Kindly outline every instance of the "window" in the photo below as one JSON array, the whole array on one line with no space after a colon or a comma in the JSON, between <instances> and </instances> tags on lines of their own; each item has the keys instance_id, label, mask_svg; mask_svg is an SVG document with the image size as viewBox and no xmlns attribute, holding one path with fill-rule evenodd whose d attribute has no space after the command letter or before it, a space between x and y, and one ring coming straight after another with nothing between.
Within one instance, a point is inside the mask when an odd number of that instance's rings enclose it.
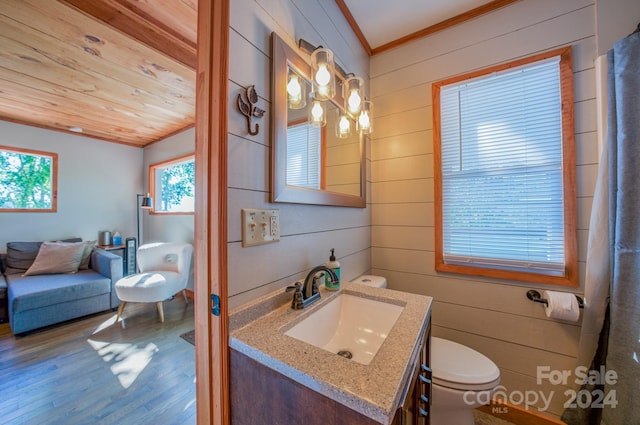
<instances>
[{"instance_id":1,"label":"window","mask_svg":"<svg viewBox=\"0 0 640 425\"><path fill-rule=\"evenodd\" d=\"M168 161L150 166L150 192L153 198L153 207L152 212L157 213L168 213L181 214L194 212L195 178L195 166L194 155L187 156L178 158Z\"/></svg>"},{"instance_id":2,"label":"window","mask_svg":"<svg viewBox=\"0 0 640 425\"><path fill-rule=\"evenodd\" d=\"M0 146L0 211L9 212L57 212L57 154L53 153L22 149L12 147Z\"/></svg>"},{"instance_id":3,"label":"window","mask_svg":"<svg viewBox=\"0 0 640 425\"><path fill-rule=\"evenodd\" d=\"M286 184L292 186L296 186L314 189L323 189L322 174L322 148L324 128L313 127L308 121L304 120L300 122L290 123L287 128L286 159L287 157L286 172Z\"/></svg>"},{"instance_id":4,"label":"window","mask_svg":"<svg viewBox=\"0 0 640 425\"><path fill-rule=\"evenodd\" d=\"M434 84L434 154L436 174L436 270L541 283L577 285L577 259L575 191L575 168L571 50L566 48Z\"/></svg>"}]
</instances>

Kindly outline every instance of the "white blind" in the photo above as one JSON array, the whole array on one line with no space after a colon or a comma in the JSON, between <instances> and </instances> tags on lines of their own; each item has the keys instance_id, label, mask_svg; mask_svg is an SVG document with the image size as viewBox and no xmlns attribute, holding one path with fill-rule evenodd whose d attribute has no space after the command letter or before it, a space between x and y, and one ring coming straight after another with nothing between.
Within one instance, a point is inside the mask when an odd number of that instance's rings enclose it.
<instances>
[{"instance_id":1,"label":"white blind","mask_svg":"<svg viewBox=\"0 0 640 425\"><path fill-rule=\"evenodd\" d=\"M316 189L320 189L321 143L321 129L312 126L308 122L290 126L287 129L287 150L286 173L286 181L287 185L303 187Z\"/></svg>"},{"instance_id":2,"label":"white blind","mask_svg":"<svg viewBox=\"0 0 640 425\"><path fill-rule=\"evenodd\" d=\"M548 274L561 274L564 270L564 242L561 99L559 63L560 57L513 70L443 87L440 94L441 108L441 128L443 240L443 254L445 263L473 265L504 269L529 271Z\"/></svg>"}]
</instances>

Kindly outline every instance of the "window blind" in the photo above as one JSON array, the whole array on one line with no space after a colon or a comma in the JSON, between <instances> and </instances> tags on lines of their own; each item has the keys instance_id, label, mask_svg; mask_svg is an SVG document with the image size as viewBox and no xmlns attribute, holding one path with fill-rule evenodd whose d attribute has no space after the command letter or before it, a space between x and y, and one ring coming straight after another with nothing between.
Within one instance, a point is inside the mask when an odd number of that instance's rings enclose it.
<instances>
[{"instance_id":1,"label":"window blind","mask_svg":"<svg viewBox=\"0 0 640 425\"><path fill-rule=\"evenodd\" d=\"M443 258L445 263L458 264L559 275L564 272L565 259L564 248L562 147L562 126L559 57L444 87L440 91L441 117L442 214Z\"/></svg>"},{"instance_id":2,"label":"window blind","mask_svg":"<svg viewBox=\"0 0 640 425\"><path fill-rule=\"evenodd\" d=\"M320 189L321 179L321 129L314 127L307 122L287 127L287 150L286 179L287 185L303 187L315 189Z\"/></svg>"}]
</instances>

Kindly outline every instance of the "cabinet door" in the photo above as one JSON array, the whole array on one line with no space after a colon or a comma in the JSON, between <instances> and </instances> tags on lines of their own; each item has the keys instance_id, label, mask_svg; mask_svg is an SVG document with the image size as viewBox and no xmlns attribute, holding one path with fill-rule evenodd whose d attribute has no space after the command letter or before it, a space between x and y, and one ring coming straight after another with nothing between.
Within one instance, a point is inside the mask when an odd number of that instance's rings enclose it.
<instances>
[{"instance_id":1,"label":"cabinet door","mask_svg":"<svg viewBox=\"0 0 640 425\"><path fill-rule=\"evenodd\" d=\"M423 341L420 353L418 357L416 365L412 374L411 383L403 406L399 408L395 415L392 425L430 425L430 419L429 415L431 400L431 383L430 354L430 346L431 326L430 321Z\"/></svg>"}]
</instances>

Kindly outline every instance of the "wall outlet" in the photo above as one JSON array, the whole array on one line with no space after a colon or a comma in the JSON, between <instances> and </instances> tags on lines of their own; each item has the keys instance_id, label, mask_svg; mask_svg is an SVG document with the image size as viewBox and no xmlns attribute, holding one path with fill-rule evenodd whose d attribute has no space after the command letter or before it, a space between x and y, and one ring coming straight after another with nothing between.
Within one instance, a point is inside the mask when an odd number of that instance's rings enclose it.
<instances>
[{"instance_id":1,"label":"wall outlet","mask_svg":"<svg viewBox=\"0 0 640 425\"><path fill-rule=\"evenodd\" d=\"M267 210L242 208L242 246L245 247L280 241L279 210Z\"/></svg>"}]
</instances>

